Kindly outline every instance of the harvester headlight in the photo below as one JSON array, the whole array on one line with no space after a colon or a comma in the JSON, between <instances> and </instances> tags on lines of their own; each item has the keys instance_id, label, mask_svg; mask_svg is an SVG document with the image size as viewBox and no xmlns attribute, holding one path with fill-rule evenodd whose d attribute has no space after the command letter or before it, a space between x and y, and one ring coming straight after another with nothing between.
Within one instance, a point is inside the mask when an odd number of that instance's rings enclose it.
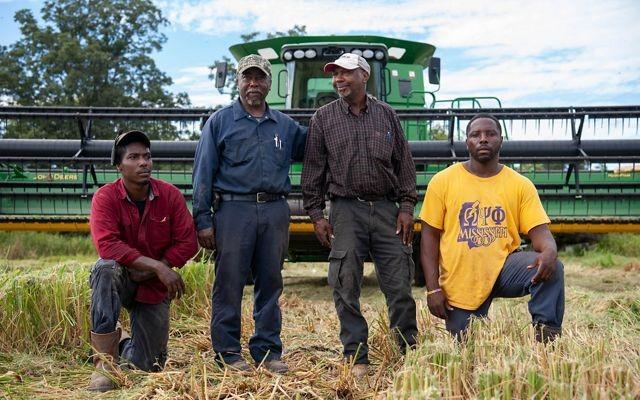
<instances>
[{"instance_id":1,"label":"harvester headlight","mask_svg":"<svg viewBox=\"0 0 640 400\"><path fill-rule=\"evenodd\" d=\"M287 51L283 54L283 58L287 61L290 61L293 57L293 55L291 51Z\"/></svg>"},{"instance_id":2,"label":"harvester headlight","mask_svg":"<svg viewBox=\"0 0 640 400\"><path fill-rule=\"evenodd\" d=\"M296 50L293 54L294 58L298 59L302 59L304 57L305 53L303 50Z\"/></svg>"},{"instance_id":3,"label":"harvester headlight","mask_svg":"<svg viewBox=\"0 0 640 400\"><path fill-rule=\"evenodd\" d=\"M369 59L373 58L374 54L373 50L367 49L362 52L362 56L367 59Z\"/></svg>"},{"instance_id":4,"label":"harvester headlight","mask_svg":"<svg viewBox=\"0 0 640 400\"><path fill-rule=\"evenodd\" d=\"M311 59L316 57L317 53L314 49L309 49L305 51L305 57Z\"/></svg>"},{"instance_id":5,"label":"harvester headlight","mask_svg":"<svg viewBox=\"0 0 640 400\"><path fill-rule=\"evenodd\" d=\"M350 52L358 56L362 56L363 53L362 52L360 49L354 49Z\"/></svg>"},{"instance_id":6,"label":"harvester headlight","mask_svg":"<svg viewBox=\"0 0 640 400\"><path fill-rule=\"evenodd\" d=\"M375 53L375 59L378 60L382 60L384 58L384 54L381 50L377 50Z\"/></svg>"}]
</instances>

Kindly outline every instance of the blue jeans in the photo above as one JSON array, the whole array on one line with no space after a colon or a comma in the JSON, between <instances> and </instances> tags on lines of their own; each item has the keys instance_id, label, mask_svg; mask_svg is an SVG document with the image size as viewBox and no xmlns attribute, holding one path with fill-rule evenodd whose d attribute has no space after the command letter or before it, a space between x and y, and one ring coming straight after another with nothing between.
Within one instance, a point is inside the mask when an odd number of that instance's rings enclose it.
<instances>
[{"instance_id":1,"label":"blue jeans","mask_svg":"<svg viewBox=\"0 0 640 400\"><path fill-rule=\"evenodd\" d=\"M92 290L90 312L93 332L103 334L115 331L121 309L123 306L129 311L131 331L131 338L120 343L120 358L132 364L141 370L157 372L163 369L167 355L167 344L169 336L169 310L170 300L166 299L158 304L149 304L138 302L134 300L138 284L130 279L126 269L113 260L107 260L99 259L91 269L90 284Z\"/></svg>"},{"instance_id":2,"label":"blue jeans","mask_svg":"<svg viewBox=\"0 0 640 400\"><path fill-rule=\"evenodd\" d=\"M252 358L258 362L263 360L280 359L282 351L282 345L280 337L281 327L281 313L278 301L283 289L281 270L288 247L288 230L290 211L286 199L262 203L239 201L223 201L214 216L214 222L216 246L215 268L216 274L212 295L211 339L213 348L218 357L228 363L239 360L241 350L240 338L241 330L241 305L243 289L251 272L254 278L254 310L255 332L248 343Z\"/></svg>"},{"instance_id":3,"label":"blue jeans","mask_svg":"<svg viewBox=\"0 0 640 400\"><path fill-rule=\"evenodd\" d=\"M534 263L538 253L534 252L515 252L508 256L489 296L477 310L467 310L454 307L452 311L447 311L446 329L458 338L467 327L471 317L486 317L493 298L511 298L522 297L530 293L531 297L528 306L534 325L541 324L556 328L561 328L564 311L564 276L562 263L557 261L555 274L548 280L534 284L530 281L536 273L538 268L527 269L527 266Z\"/></svg>"}]
</instances>

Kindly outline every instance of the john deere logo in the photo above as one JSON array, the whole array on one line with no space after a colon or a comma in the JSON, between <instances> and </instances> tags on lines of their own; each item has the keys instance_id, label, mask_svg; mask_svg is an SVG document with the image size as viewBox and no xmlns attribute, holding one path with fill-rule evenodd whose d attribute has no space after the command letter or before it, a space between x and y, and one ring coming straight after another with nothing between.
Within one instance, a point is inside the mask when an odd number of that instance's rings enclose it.
<instances>
[{"instance_id":1,"label":"john deere logo","mask_svg":"<svg viewBox=\"0 0 640 400\"><path fill-rule=\"evenodd\" d=\"M79 177L77 173L38 173L35 177L36 181L78 181Z\"/></svg>"}]
</instances>

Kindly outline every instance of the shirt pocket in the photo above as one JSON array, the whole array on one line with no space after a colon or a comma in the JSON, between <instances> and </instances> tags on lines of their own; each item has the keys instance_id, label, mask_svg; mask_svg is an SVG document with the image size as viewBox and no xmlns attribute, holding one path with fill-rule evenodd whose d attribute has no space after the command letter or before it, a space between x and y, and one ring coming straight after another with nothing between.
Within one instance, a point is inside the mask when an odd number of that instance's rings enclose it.
<instances>
[{"instance_id":1,"label":"shirt pocket","mask_svg":"<svg viewBox=\"0 0 640 400\"><path fill-rule=\"evenodd\" d=\"M275 152L276 162L278 166L283 167L287 167L290 163L291 158L290 153L288 146L288 141L284 140L280 140L280 148L275 147Z\"/></svg>"},{"instance_id":2,"label":"shirt pocket","mask_svg":"<svg viewBox=\"0 0 640 400\"><path fill-rule=\"evenodd\" d=\"M169 216L157 215L150 216L149 217L149 226L148 237L150 241L149 245L153 248L161 248L163 249L169 246L171 242L171 222Z\"/></svg>"},{"instance_id":3,"label":"shirt pocket","mask_svg":"<svg viewBox=\"0 0 640 400\"><path fill-rule=\"evenodd\" d=\"M393 134L391 131L383 132L375 131L370 139L367 143L369 150L370 155L377 160L381 162L386 166L391 165L391 159L393 148Z\"/></svg>"},{"instance_id":4,"label":"shirt pocket","mask_svg":"<svg viewBox=\"0 0 640 400\"><path fill-rule=\"evenodd\" d=\"M250 160L251 148L254 144L248 137L243 139L225 139L224 142L223 158L232 166L237 166L246 163Z\"/></svg>"}]
</instances>

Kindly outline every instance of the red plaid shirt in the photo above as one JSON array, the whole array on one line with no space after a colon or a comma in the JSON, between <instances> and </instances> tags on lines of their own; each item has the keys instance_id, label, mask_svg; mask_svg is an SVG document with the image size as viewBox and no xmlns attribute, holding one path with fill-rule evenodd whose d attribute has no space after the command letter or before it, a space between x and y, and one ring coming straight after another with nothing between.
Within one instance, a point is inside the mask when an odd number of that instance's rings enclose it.
<instances>
[{"instance_id":1,"label":"red plaid shirt","mask_svg":"<svg viewBox=\"0 0 640 400\"><path fill-rule=\"evenodd\" d=\"M158 260L163 258L169 262L171 266L180 268L195 255L198 249L195 229L183 195L176 187L163 181L151 178L151 190L141 218L136 204L129 199L123 181L119 179L100 188L93 196L90 218L90 228L93 241L100 258L114 260L125 267L141 256L145 256ZM162 302L167 296L166 288L157 277L139 284L135 299L140 302L154 304Z\"/></svg>"}]
</instances>

